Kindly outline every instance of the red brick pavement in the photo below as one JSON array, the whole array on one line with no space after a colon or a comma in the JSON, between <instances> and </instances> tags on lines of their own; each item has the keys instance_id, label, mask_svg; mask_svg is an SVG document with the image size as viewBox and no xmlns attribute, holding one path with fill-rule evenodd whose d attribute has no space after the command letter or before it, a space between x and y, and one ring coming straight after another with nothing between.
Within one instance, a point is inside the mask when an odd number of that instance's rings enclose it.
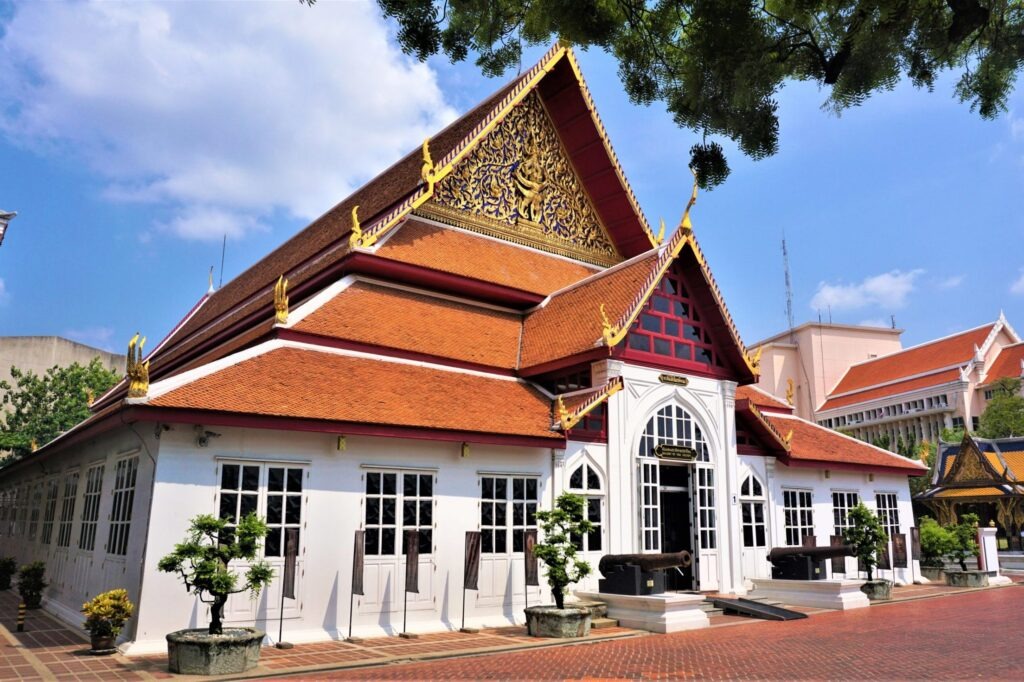
<instances>
[{"instance_id":1,"label":"red brick pavement","mask_svg":"<svg viewBox=\"0 0 1024 682\"><path fill-rule=\"evenodd\" d=\"M515 653L442 660L435 662L359 669L317 674L317 679L530 679L573 680L598 678L641 679L978 679L1024 679L1024 649L1020 646L1024 618L1024 587L1014 587L905 602L844 612L823 613L801 621L771 622Z\"/></svg>"}]
</instances>

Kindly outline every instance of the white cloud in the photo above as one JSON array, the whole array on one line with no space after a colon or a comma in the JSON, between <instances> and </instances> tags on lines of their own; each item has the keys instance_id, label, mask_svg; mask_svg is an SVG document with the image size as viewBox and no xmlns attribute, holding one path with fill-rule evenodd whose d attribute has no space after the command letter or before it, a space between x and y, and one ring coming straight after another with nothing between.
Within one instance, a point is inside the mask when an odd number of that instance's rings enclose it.
<instances>
[{"instance_id":1,"label":"white cloud","mask_svg":"<svg viewBox=\"0 0 1024 682\"><path fill-rule=\"evenodd\" d=\"M64 336L80 343L109 351L114 352L112 341L113 341L114 329L109 327L98 326L79 329L69 329L64 332Z\"/></svg>"},{"instance_id":2,"label":"white cloud","mask_svg":"<svg viewBox=\"0 0 1024 682\"><path fill-rule=\"evenodd\" d=\"M1020 271L1020 275L1013 282L1010 287L1010 293L1018 295L1024 295L1024 267Z\"/></svg>"},{"instance_id":3,"label":"white cloud","mask_svg":"<svg viewBox=\"0 0 1024 682\"><path fill-rule=\"evenodd\" d=\"M10 295L7 290L4 280L0 277L0 305L4 304L10 299Z\"/></svg>"},{"instance_id":4,"label":"white cloud","mask_svg":"<svg viewBox=\"0 0 1024 682\"><path fill-rule=\"evenodd\" d=\"M1008 115L1009 124L1011 136L1014 140L1024 140L1024 117L1016 116L1012 111Z\"/></svg>"},{"instance_id":5,"label":"white cloud","mask_svg":"<svg viewBox=\"0 0 1024 682\"><path fill-rule=\"evenodd\" d=\"M947 277L947 278L936 281L936 287L941 290L950 290L959 287L964 281L966 276L962 274Z\"/></svg>"},{"instance_id":6,"label":"white cloud","mask_svg":"<svg viewBox=\"0 0 1024 682\"><path fill-rule=\"evenodd\" d=\"M386 28L374 3L320 3L311 9L296 2L232 3L20 3L0 33L0 86L5 106L0 112L0 131L13 141L47 155L59 154L85 164L107 182L105 197L112 200L148 202L170 207L175 216L163 226L188 239L219 239L223 233L238 236L261 225L260 219L279 209L304 220L314 218L454 118L430 68L402 55L387 39Z\"/></svg>"},{"instance_id":7,"label":"white cloud","mask_svg":"<svg viewBox=\"0 0 1024 682\"><path fill-rule=\"evenodd\" d=\"M905 272L896 270L866 278L859 283L851 284L831 284L824 282L819 283L818 289L810 304L812 310L821 311L829 308L834 311L853 310L874 306L888 310L900 308L905 305L907 296L914 290L916 279L925 272L922 268Z\"/></svg>"}]
</instances>

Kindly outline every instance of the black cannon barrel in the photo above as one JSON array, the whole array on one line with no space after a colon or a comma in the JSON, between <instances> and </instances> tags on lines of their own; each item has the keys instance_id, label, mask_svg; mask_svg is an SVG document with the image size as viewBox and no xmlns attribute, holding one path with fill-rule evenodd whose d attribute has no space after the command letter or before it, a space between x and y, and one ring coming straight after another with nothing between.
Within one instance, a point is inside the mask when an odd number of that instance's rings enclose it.
<instances>
[{"instance_id":1,"label":"black cannon barrel","mask_svg":"<svg viewBox=\"0 0 1024 682\"><path fill-rule=\"evenodd\" d=\"M638 566L643 572L676 567L689 567L692 562L692 554L684 549L683 551L674 553L650 554L611 554L602 556L599 563L599 569L602 575L606 576L617 567L629 565Z\"/></svg>"},{"instance_id":2,"label":"black cannon barrel","mask_svg":"<svg viewBox=\"0 0 1024 682\"><path fill-rule=\"evenodd\" d=\"M780 547L771 549L767 557L770 562L775 563L780 560L792 557L807 557L816 560L822 560L846 556L855 556L855 546L847 544L846 545L814 547Z\"/></svg>"}]
</instances>

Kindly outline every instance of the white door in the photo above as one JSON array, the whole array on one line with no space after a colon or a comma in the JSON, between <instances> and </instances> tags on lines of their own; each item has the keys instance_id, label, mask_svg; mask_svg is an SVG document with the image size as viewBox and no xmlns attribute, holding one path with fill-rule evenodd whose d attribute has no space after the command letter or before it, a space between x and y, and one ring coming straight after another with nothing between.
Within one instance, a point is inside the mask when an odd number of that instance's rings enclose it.
<instances>
[{"instance_id":1,"label":"white door","mask_svg":"<svg viewBox=\"0 0 1024 682\"><path fill-rule=\"evenodd\" d=\"M751 474L744 481L741 487L740 509L741 513L742 553L742 562L744 580L771 577L767 560L767 528L763 487L760 481Z\"/></svg>"}]
</instances>

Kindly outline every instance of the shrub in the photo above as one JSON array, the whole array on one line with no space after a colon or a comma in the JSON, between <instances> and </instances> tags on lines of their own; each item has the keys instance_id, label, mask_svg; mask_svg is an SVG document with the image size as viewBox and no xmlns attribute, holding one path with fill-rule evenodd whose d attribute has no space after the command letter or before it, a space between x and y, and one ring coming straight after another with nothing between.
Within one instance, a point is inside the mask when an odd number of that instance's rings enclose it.
<instances>
[{"instance_id":1,"label":"shrub","mask_svg":"<svg viewBox=\"0 0 1024 682\"><path fill-rule=\"evenodd\" d=\"M17 564L15 559L11 557L0 557L0 590L6 590L11 588L11 579L17 571Z\"/></svg>"},{"instance_id":2,"label":"shrub","mask_svg":"<svg viewBox=\"0 0 1024 682\"><path fill-rule=\"evenodd\" d=\"M121 631L126 621L132 617L134 608L125 589L114 589L96 596L91 600L83 604L81 611L86 617L83 627L96 637L116 637Z\"/></svg>"},{"instance_id":3,"label":"shrub","mask_svg":"<svg viewBox=\"0 0 1024 682\"><path fill-rule=\"evenodd\" d=\"M586 501L584 497L568 493L564 493L557 498L554 509L549 511L538 511L536 515L543 533L543 541L535 545L534 554L547 566L547 579L558 609L564 608L564 597L566 588L590 574L591 570L589 564L577 557L577 548L573 540L573 536L584 536L592 530L593 526L584 516Z\"/></svg>"},{"instance_id":4,"label":"shrub","mask_svg":"<svg viewBox=\"0 0 1024 682\"><path fill-rule=\"evenodd\" d=\"M208 631L211 635L222 634L222 619L223 609L230 595L248 590L254 599L273 576L273 569L264 561L254 561L260 548L260 542L269 532L265 522L254 514L245 516L233 531L229 527L229 522L207 514L202 514L192 518L185 542L177 544L173 552L160 560L158 566L160 571L179 574L184 583L187 592L194 594L202 601L211 605L211 619ZM238 587L239 575L227 569L229 561L239 559L252 562L245 574L243 586Z\"/></svg>"},{"instance_id":5,"label":"shrub","mask_svg":"<svg viewBox=\"0 0 1024 682\"><path fill-rule=\"evenodd\" d=\"M888 537L876 515L861 502L847 513L847 519L852 525L843 531L844 540L855 547L855 555L866 566L869 580L873 580L873 571L878 562L878 554L884 550Z\"/></svg>"},{"instance_id":6,"label":"shrub","mask_svg":"<svg viewBox=\"0 0 1024 682\"><path fill-rule=\"evenodd\" d=\"M979 548L976 541L976 536L979 519L978 514L966 513L961 516L959 523L947 527L953 538L954 542L950 554L959 564L963 572L968 570L965 562L968 557L979 556Z\"/></svg>"},{"instance_id":7,"label":"shrub","mask_svg":"<svg viewBox=\"0 0 1024 682\"><path fill-rule=\"evenodd\" d=\"M41 601L42 592L49 585L44 581L45 569L45 562L37 561L22 566L18 572L18 591L26 605L31 608L37 608Z\"/></svg>"},{"instance_id":8,"label":"shrub","mask_svg":"<svg viewBox=\"0 0 1024 682\"><path fill-rule=\"evenodd\" d=\"M949 529L940 525L937 521L930 517L924 515L919 522L921 551L922 555L921 565L941 569L944 565L943 558L953 552L956 541Z\"/></svg>"}]
</instances>

